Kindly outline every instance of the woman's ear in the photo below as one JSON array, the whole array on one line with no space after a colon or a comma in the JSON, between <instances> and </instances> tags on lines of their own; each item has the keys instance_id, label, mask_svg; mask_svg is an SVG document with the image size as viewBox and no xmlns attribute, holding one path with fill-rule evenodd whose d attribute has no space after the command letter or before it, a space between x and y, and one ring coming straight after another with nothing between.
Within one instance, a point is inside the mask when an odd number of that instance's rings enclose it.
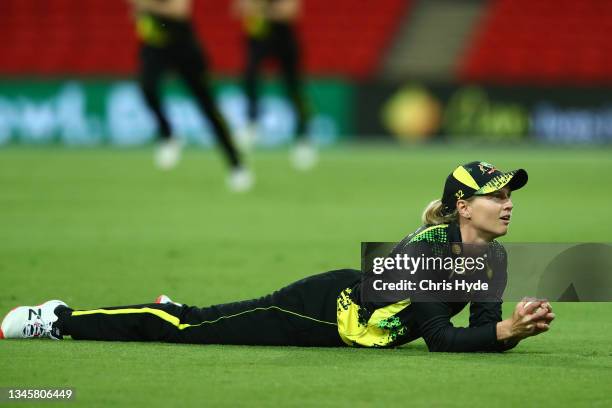
<instances>
[{"instance_id":1,"label":"woman's ear","mask_svg":"<svg viewBox=\"0 0 612 408\"><path fill-rule=\"evenodd\" d=\"M461 217L463 217L467 219L471 219L471 210L467 201L463 200L458 200L456 205L458 213Z\"/></svg>"}]
</instances>

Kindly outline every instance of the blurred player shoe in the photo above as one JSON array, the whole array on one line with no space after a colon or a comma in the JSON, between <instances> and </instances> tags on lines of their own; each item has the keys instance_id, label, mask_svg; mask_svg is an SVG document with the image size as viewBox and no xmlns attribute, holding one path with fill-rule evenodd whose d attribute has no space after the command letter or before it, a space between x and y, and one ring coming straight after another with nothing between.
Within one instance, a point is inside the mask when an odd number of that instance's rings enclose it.
<instances>
[{"instance_id":1,"label":"blurred player shoe","mask_svg":"<svg viewBox=\"0 0 612 408\"><path fill-rule=\"evenodd\" d=\"M318 156L317 151L315 147L311 142L307 141L298 141L294 147L291 153L291 159L294 167L299 170L304 171L310 170L316 165L318 160Z\"/></svg>"},{"instance_id":2,"label":"blurred player shoe","mask_svg":"<svg viewBox=\"0 0 612 408\"><path fill-rule=\"evenodd\" d=\"M257 127L256 123L248 123L243 129L236 133L236 143L242 152L249 153L254 148L257 138Z\"/></svg>"},{"instance_id":3,"label":"blurred player shoe","mask_svg":"<svg viewBox=\"0 0 612 408\"><path fill-rule=\"evenodd\" d=\"M178 163L180 161L182 148L182 141L174 137L170 138L171 139L161 141L159 145L155 154L155 160L157 167L163 170L169 170L175 167Z\"/></svg>"},{"instance_id":4,"label":"blurred player shoe","mask_svg":"<svg viewBox=\"0 0 612 408\"><path fill-rule=\"evenodd\" d=\"M244 192L249 191L252 187L254 183L254 178L250 170L242 167L237 167L239 168L232 169L227 181L228 188L234 192Z\"/></svg>"},{"instance_id":5,"label":"blurred player shoe","mask_svg":"<svg viewBox=\"0 0 612 408\"><path fill-rule=\"evenodd\" d=\"M68 307L65 303L59 300L51 300L37 306L23 306L17 307L10 311L1 323L0 334L0 338L13 339L40 338L49 338L57 340L62 339L61 335L57 329L53 327L53 323L57 321L58 317L55 313L55 309L59 306Z\"/></svg>"},{"instance_id":6,"label":"blurred player shoe","mask_svg":"<svg viewBox=\"0 0 612 408\"><path fill-rule=\"evenodd\" d=\"M154 303L159 304L166 304L171 303L178 306L182 306L182 304L173 301L166 295L163 294L159 296L156 299Z\"/></svg>"}]
</instances>

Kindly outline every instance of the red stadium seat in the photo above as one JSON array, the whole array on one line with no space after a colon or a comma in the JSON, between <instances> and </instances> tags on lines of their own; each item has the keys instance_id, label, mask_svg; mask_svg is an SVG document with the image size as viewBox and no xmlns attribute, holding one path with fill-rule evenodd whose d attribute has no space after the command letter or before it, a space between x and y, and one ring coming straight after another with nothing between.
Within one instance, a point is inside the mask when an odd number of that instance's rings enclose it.
<instances>
[{"instance_id":1,"label":"red stadium seat","mask_svg":"<svg viewBox=\"0 0 612 408\"><path fill-rule=\"evenodd\" d=\"M3 17L3 33L5 41L10 42L0 55L0 74L40 74L51 75L74 74L107 74L130 75L134 73L137 42L126 1L112 0L1 0L0 13ZM410 3L405 0L382 0L356 3L352 0L303 0L303 17L299 24L299 33L305 52L304 65L310 74L338 74L363 77L374 73L380 59ZM237 74L242 71L243 56L241 24L230 13L231 0L195 1L195 25L213 62L215 70L229 74Z\"/></svg>"},{"instance_id":2,"label":"red stadium seat","mask_svg":"<svg viewBox=\"0 0 612 408\"><path fill-rule=\"evenodd\" d=\"M612 2L601 0L497 0L492 2L477 28L468 51L459 63L458 78L467 81L526 83L566 84L612 83L612 69L605 61L612 53L612 44L609 40L612 36Z\"/></svg>"}]
</instances>

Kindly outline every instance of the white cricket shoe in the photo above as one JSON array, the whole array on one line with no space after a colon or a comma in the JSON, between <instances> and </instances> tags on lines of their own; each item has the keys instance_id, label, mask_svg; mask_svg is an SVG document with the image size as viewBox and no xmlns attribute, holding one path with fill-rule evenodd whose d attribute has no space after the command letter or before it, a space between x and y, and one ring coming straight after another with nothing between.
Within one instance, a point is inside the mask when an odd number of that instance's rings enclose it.
<instances>
[{"instance_id":1,"label":"white cricket shoe","mask_svg":"<svg viewBox=\"0 0 612 408\"><path fill-rule=\"evenodd\" d=\"M299 141L295 145L291 154L291 159L294 167L298 170L303 171L307 171L313 168L317 164L318 160L318 156L317 151L315 147L311 142L305 141Z\"/></svg>"},{"instance_id":2,"label":"white cricket shoe","mask_svg":"<svg viewBox=\"0 0 612 408\"><path fill-rule=\"evenodd\" d=\"M177 306L182 306L182 304L177 302L172 301L167 295L162 294L157 297L155 301L156 304L166 304L171 303Z\"/></svg>"},{"instance_id":3,"label":"white cricket shoe","mask_svg":"<svg viewBox=\"0 0 612 408\"><path fill-rule=\"evenodd\" d=\"M181 153L183 145L182 141L175 137L171 138L160 142L160 143L155 154L155 162L158 168L162 170L169 170L173 168L177 165L181 158Z\"/></svg>"},{"instance_id":4,"label":"white cricket shoe","mask_svg":"<svg viewBox=\"0 0 612 408\"><path fill-rule=\"evenodd\" d=\"M68 306L63 301L57 300L51 300L37 306L24 306L16 307L7 314L1 324L0 331L0 338L13 339L42 338L49 338L57 340L62 339L58 332L54 333L52 325L59 318L54 312L58 306Z\"/></svg>"},{"instance_id":5,"label":"white cricket shoe","mask_svg":"<svg viewBox=\"0 0 612 408\"><path fill-rule=\"evenodd\" d=\"M256 143L258 136L257 131L257 127L256 123L249 123L236 133L235 137L238 148L245 153L248 153L252 151Z\"/></svg>"},{"instance_id":6,"label":"white cricket shoe","mask_svg":"<svg viewBox=\"0 0 612 408\"><path fill-rule=\"evenodd\" d=\"M170 303L174 304L178 306L183 306L183 304L178 302L173 301L171 298L165 295L159 295L155 301L155 303L162 305L165 305L166 303Z\"/></svg>"},{"instance_id":7,"label":"white cricket shoe","mask_svg":"<svg viewBox=\"0 0 612 408\"><path fill-rule=\"evenodd\" d=\"M227 184L228 188L233 192L244 192L248 191L253 187L254 181L254 177L250 170L240 167L231 170L229 177L228 175Z\"/></svg>"}]
</instances>

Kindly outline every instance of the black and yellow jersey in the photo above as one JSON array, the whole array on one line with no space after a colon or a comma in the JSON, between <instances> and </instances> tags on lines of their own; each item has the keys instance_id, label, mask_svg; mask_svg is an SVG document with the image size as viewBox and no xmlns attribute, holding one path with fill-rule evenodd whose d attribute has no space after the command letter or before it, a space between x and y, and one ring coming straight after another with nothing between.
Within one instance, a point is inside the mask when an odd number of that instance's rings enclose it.
<instances>
[{"instance_id":1,"label":"black and yellow jersey","mask_svg":"<svg viewBox=\"0 0 612 408\"><path fill-rule=\"evenodd\" d=\"M253 38L265 38L269 34L270 30L270 26L268 20L261 16L248 16L243 19L243 26L244 30L248 37Z\"/></svg>"},{"instance_id":2,"label":"black and yellow jersey","mask_svg":"<svg viewBox=\"0 0 612 408\"><path fill-rule=\"evenodd\" d=\"M421 337L425 340L430 351L501 351L511 348L512 344L501 343L496 340L496 325L501 319L501 298L506 281L506 253L502 245L494 241L488 248L491 261L488 273L502 281L502 292L498 293L495 301L452 302L434 299L424 302L408 298L394 303L369 303L362 300L361 292L361 282L342 291L337 301L337 318L340 337L347 345L367 347L392 347L401 345ZM456 223L436 225L425 225L402 240L393 251L399 253L416 243L423 242L448 250L452 244L454 252L462 242L459 227ZM449 320L470 303L470 328L455 328Z\"/></svg>"},{"instance_id":3,"label":"black and yellow jersey","mask_svg":"<svg viewBox=\"0 0 612 408\"><path fill-rule=\"evenodd\" d=\"M148 13L142 13L137 16L136 23L136 30L139 38L144 44L155 47L165 47L177 44L183 43L188 40L193 40L195 37L193 28L190 20L177 20Z\"/></svg>"},{"instance_id":4,"label":"black and yellow jersey","mask_svg":"<svg viewBox=\"0 0 612 408\"><path fill-rule=\"evenodd\" d=\"M283 0L250 0L255 3L260 10L260 13L256 13L243 17L243 28L248 38L257 40L258 39L263 40L271 36L282 35L291 30L292 24L284 21L276 21L266 17L267 13L265 9L270 7L274 7L274 3Z\"/></svg>"}]
</instances>

